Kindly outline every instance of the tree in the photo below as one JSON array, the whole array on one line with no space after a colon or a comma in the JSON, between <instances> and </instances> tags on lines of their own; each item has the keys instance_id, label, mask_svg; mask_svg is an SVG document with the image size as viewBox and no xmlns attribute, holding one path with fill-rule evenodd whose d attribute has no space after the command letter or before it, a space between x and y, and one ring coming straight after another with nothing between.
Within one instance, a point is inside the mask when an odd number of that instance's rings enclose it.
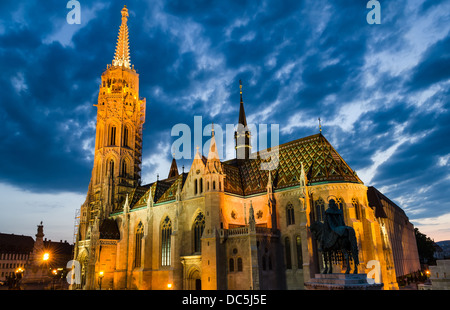
<instances>
[{"instance_id":1,"label":"tree","mask_svg":"<svg viewBox=\"0 0 450 310\"><path fill-rule=\"evenodd\" d=\"M415 227L415 234L417 245L420 263L423 264L435 264L434 251L435 253L435 244L433 240L420 232L417 227L416 229Z\"/></svg>"}]
</instances>

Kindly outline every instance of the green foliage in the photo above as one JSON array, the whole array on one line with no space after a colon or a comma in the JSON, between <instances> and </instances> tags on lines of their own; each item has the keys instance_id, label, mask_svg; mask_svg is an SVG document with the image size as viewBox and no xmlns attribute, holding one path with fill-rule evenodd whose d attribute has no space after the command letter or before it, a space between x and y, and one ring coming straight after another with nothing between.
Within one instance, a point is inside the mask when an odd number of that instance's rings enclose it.
<instances>
[{"instance_id":1,"label":"green foliage","mask_svg":"<svg viewBox=\"0 0 450 310\"><path fill-rule=\"evenodd\" d=\"M415 234L417 245L419 256L420 263L432 265L435 264L435 259L433 255L435 251L435 244L433 240L420 232L417 227L416 229L415 227Z\"/></svg>"}]
</instances>

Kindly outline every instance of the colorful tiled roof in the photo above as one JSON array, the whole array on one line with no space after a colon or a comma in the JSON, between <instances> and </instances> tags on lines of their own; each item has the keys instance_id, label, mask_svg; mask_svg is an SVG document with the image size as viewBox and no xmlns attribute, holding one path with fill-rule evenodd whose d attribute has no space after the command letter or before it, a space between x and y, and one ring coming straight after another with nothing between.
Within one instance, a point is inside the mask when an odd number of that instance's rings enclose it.
<instances>
[{"instance_id":1,"label":"colorful tiled roof","mask_svg":"<svg viewBox=\"0 0 450 310\"><path fill-rule=\"evenodd\" d=\"M132 190L129 194L128 199L130 207L130 209L136 206L138 201L147 193L151 185L152 184L146 184L148 185L138 186Z\"/></svg>"},{"instance_id":2,"label":"colorful tiled roof","mask_svg":"<svg viewBox=\"0 0 450 310\"><path fill-rule=\"evenodd\" d=\"M159 203L170 201L176 199L176 194L178 187L178 185L181 181L181 188L182 188L186 179L187 175L187 173L183 173L179 175L178 175L171 184L169 188L167 188L163 194L154 202Z\"/></svg>"},{"instance_id":3,"label":"colorful tiled roof","mask_svg":"<svg viewBox=\"0 0 450 310\"><path fill-rule=\"evenodd\" d=\"M227 174L227 182L225 186L225 190L237 194L249 195L265 191L268 179L269 170L261 170L261 164L266 162L268 167L272 172L273 185L275 189L279 189L298 185L302 162L306 173L310 173L309 184L328 182L340 182L363 183L328 141L322 134L317 134L300 139L278 146L278 157L276 157L276 148L261 151L256 154L257 159L252 159L245 161L239 166L235 160L224 162L225 170ZM235 170L226 166L235 166L239 171L240 181ZM230 178L228 172L232 172ZM272 161L270 155L272 155Z\"/></svg>"},{"instance_id":4,"label":"colorful tiled roof","mask_svg":"<svg viewBox=\"0 0 450 310\"><path fill-rule=\"evenodd\" d=\"M182 173L176 176L145 185L139 186L132 191L129 196L130 209L135 209L147 205L149 197L152 197L154 203L159 203L168 201L175 200L177 188L179 183L182 182L181 186L183 187L187 177L188 173Z\"/></svg>"},{"instance_id":5,"label":"colorful tiled roof","mask_svg":"<svg viewBox=\"0 0 450 310\"><path fill-rule=\"evenodd\" d=\"M309 184L346 182L363 184L356 174L348 165L323 135L319 133L278 146L278 158L276 155L276 148L269 149L256 153L256 158L239 162L235 159L222 162L223 171L226 176L224 186L225 192L231 193L243 196L265 192L268 180L269 170L261 170L261 164L266 163L271 172L274 189L280 189L298 185L301 171L301 164L309 176ZM183 189L188 173L178 175L146 185L136 187L129 195L130 210L147 205L148 197L152 197L154 203L161 203L175 200L179 182ZM202 155L202 161L205 165L208 159Z\"/></svg>"}]
</instances>

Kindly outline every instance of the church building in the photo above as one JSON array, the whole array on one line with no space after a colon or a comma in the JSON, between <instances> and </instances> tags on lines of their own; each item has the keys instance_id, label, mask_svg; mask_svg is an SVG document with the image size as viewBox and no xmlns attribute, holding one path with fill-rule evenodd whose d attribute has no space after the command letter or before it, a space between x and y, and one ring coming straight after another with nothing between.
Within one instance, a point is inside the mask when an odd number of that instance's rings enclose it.
<instances>
[{"instance_id":1,"label":"church building","mask_svg":"<svg viewBox=\"0 0 450 310\"><path fill-rule=\"evenodd\" d=\"M304 289L307 282L323 269L323 259L318 245L309 228L314 221L323 221L324 213L332 198L343 212L346 225L354 228L359 250L358 273L367 273L372 270L371 261L378 261L380 268L380 278L384 289L398 289L397 277L418 271L420 267L413 227L402 210L375 188L366 186L321 132L277 146L278 160L269 164L270 170L261 170L261 163L267 159L251 149L251 133L247 127L241 83L238 124L235 134L236 159L220 161L213 128L208 154L202 155L197 151L189 171L180 173L174 158L166 179L141 185L143 131L146 109L146 100L139 97L139 76L130 62L128 28L128 9L124 7L114 59L102 74L98 99L94 165L86 199L81 208L74 257L81 264L81 282L75 289L98 289L101 277L101 289L170 289L183 290L190 289L215 290ZM340 266L334 265L334 272L341 272ZM275 152L273 148L264 151L268 153Z\"/></svg>"}]
</instances>

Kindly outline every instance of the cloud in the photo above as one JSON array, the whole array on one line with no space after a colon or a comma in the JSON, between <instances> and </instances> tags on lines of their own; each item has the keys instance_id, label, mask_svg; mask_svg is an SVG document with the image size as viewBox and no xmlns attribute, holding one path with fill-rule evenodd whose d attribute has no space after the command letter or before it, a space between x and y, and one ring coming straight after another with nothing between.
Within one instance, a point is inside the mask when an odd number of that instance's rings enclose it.
<instances>
[{"instance_id":1,"label":"cloud","mask_svg":"<svg viewBox=\"0 0 450 310\"><path fill-rule=\"evenodd\" d=\"M412 223L423 233L427 235L432 235L435 241L443 240L447 239L450 232L450 227L448 224L450 221L450 213L446 213L436 217L429 217L418 219L411 218Z\"/></svg>"},{"instance_id":2,"label":"cloud","mask_svg":"<svg viewBox=\"0 0 450 310\"><path fill-rule=\"evenodd\" d=\"M156 146L155 151L151 154L147 156L144 156L142 166L145 171L142 177L142 184L146 184L154 182L157 180L157 176L159 175L159 179L165 179L169 173L171 164L171 160L168 159L168 154L171 154L171 149L170 151L171 144L167 142L159 142Z\"/></svg>"},{"instance_id":3,"label":"cloud","mask_svg":"<svg viewBox=\"0 0 450 310\"><path fill-rule=\"evenodd\" d=\"M420 90L438 82L448 80L450 77L450 36L430 46L424 54L422 61L414 69L410 81L408 83L412 90Z\"/></svg>"},{"instance_id":4,"label":"cloud","mask_svg":"<svg viewBox=\"0 0 450 310\"><path fill-rule=\"evenodd\" d=\"M318 133L318 117L322 120L322 132L354 170L370 185L376 186L418 220L424 217L440 218L450 206L441 195L449 184L448 169L449 101L450 80L448 2L435 0L382 2L382 24L367 25L365 3L350 3L346 1L181 1L160 1L148 2L132 1L128 4L131 60L140 75L140 96L147 98L147 113L144 128L142 180L146 183L167 175L171 160L171 127L182 122L192 127L194 115L203 115L203 127L212 122L223 126L237 123L239 105L238 80L242 79L247 119L251 123L280 124L280 144ZM113 58L120 21L121 3L82 2L82 25L69 25L64 22L68 11L63 3L56 1L0 2L0 58L2 94L0 98L0 182L35 193L85 193L91 176L96 115L95 107L101 75ZM190 161L180 161L180 165L190 166Z\"/></svg>"},{"instance_id":5,"label":"cloud","mask_svg":"<svg viewBox=\"0 0 450 310\"><path fill-rule=\"evenodd\" d=\"M0 210L2 211L1 228L1 233L9 233L29 235L34 237L36 233L36 226L43 220L45 237L55 241L66 240L72 244L74 230L76 206L80 206L86 198L86 194L78 194L71 192L47 193L39 193L28 191L22 187L14 187L8 184L0 183L0 195L3 197L0 203Z\"/></svg>"}]
</instances>

